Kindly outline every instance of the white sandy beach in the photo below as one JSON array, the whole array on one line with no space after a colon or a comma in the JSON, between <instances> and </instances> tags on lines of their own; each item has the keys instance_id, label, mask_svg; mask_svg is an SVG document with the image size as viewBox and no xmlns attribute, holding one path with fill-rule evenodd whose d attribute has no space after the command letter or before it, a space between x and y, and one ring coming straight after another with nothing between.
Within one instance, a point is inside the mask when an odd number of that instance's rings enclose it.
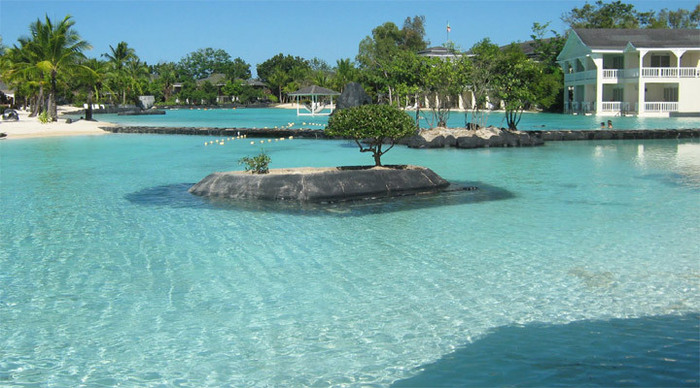
<instances>
[{"instance_id":1,"label":"white sandy beach","mask_svg":"<svg viewBox=\"0 0 700 388\"><path fill-rule=\"evenodd\" d=\"M99 128L115 125L107 122L78 120L70 124L66 123L66 118L61 117L62 112L76 111L76 108L68 106L58 106L59 117L58 121L45 124L40 123L37 117L28 117L30 112L26 111L18 110L20 118L19 121L10 121L0 120L0 133L4 133L8 135L3 139L16 139L38 137L89 135L101 135L110 133Z\"/></svg>"}]
</instances>

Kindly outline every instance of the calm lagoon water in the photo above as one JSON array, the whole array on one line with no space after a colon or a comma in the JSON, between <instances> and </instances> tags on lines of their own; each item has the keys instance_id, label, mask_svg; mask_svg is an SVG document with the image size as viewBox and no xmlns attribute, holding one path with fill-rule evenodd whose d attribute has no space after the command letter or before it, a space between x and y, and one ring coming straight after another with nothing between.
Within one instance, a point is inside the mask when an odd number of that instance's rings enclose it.
<instances>
[{"instance_id":1,"label":"calm lagoon water","mask_svg":"<svg viewBox=\"0 0 700 388\"><path fill-rule=\"evenodd\" d=\"M0 386L89 386L266 386L603 385L698 386L699 377L700 263L700 142L691 140L550 143L540 148L463 150L415 150L399 147L386 154L386 163L410 163L428 166L449 180L479 186L479 190L448 195L328 206L282 206L209 200L187 194L187 187L213 171L238 169L237 159L260 152L259 143L228 141L222 146L203 146L207 136L107 135L96 137L31 139L0 142ZM286 140L264 144L274 167L368 164L370 158L345 141Z\"/></svg>"},{"instance_id":2,"label":"calm lagoon water","mask_svg":"<svg viewBox=\"0 0 700 388\"><path fill-rule=\"evenodd\" d=\"M288 109L261 108L259 109L193 109L167 110L165 115L145 116L119 116L115 114L96 115L97 120L119 123L125 125L199 127L203 126L210 127L267 128L281 127L322 129L327 123L328 116L319 116L313 117L305 116L297 117L296 110ZM602 121L612 120L615 129L675 129L700 128L700 118L651 118L578 116L544 113L524 113L518 128L522 130L576 130L599 129ZM465 127L465 115L461 112L451 112L448 127ZM502 127L507 126L502 112L494 112L488 115L487 124ZM428 127L432 116L427 112L427 119L421 119L421 126ZM477 122L469 116L469 121ZM416 112L409 112L413 117Z\"/></svg>"}]
</instances>

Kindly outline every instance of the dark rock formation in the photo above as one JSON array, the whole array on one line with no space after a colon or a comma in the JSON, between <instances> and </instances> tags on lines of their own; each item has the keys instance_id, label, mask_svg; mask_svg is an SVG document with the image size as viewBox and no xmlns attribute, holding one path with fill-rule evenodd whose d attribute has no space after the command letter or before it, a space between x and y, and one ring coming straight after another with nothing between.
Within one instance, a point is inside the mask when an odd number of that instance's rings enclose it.
<instances>
[{"instance_id":1,"label":"dark rock formation","mask_svg":"<svg viewBox=\"0 0 700 388\"><path fill-rule=\"evenodd\" d=\"M467 148L508 147L536 146L544 144L541 136L537 133L518 131L512 131L501 128L491 127L472 130L439 128L428 130L423 130L416 135L401 142L412 148L442 148L446 147Z\"/></svg>"},{"instance_id":2,"label":"dark rock formation","mask_svg":"<svg viewBox=\"0 0 700 388\"><path fill-rule=\"evenodd\" d=\"M372 100L367 94L359 83L352 82L347 84L339 97L338 97L336 109L342 109L349 108L362 105L371 104Z\"/></svg>"},{"instance_id":3,"label":"dark rock formation","mask_svg":"<svg viewBox=\"0 0 700 388\"><path fill-rule=\"evenodd\" d=\"M3 112L2 116L3 120L12 121L17 121L19 120L19 116L18 112L12 109L7 109Z\"/></svg>"},{"instance_id":4,"label":"dark rock formation","mask_svg":"<svg viewBox=\"0 0 700 388\"><path fill-rule=\"evenodd\" d=\"M139 110L123 111L118 113L119 116L126 115L163 115L167 113L163 110L151 109L147 110Z\"/></svg>"},{"instance_id":5,"label":"dark rock formation","mask_svg":"<svg viewBox=\"0 0 700 388\"><path fill-rule=\"evenodd\" d=\"M324 201L333 202L349 200L406 195L427 192L435 192L448 187L449 183L431 170L423 167L410 166L308 168L270 170L270 174L254 174L240 171L232 172L217 172L209 175L189 189L190 193L198 195L231 198L244 198L270 200Z\"/></svg>"}]
</instances>

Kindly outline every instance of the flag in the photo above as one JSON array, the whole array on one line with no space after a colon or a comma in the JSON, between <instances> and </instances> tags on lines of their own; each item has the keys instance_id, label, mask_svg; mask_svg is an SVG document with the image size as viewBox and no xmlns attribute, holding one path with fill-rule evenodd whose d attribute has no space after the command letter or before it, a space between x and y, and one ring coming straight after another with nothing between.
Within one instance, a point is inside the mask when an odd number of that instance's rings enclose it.
<instances>
[{"instance_id":1,"label":"flag","mask_svg":"<svg viewBox=\"0 0 700 388\"><path fill-rule=\"evenodd\" d=\"M451 32L451 28L448 22L447 25L447 31L448 33Z\"/></svg>"}]
</instances>

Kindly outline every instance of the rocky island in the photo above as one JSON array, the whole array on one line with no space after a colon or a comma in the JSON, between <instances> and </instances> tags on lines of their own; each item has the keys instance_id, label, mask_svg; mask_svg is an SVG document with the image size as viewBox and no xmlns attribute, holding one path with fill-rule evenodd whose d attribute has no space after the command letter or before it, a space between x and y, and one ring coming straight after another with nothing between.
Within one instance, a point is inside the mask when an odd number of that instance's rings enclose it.
<instances>
[{"instance_id":1,"label":"rocky island","mask_svg":"<svg viewBox=\"0 0 700 388\"><path fill-rule=\"evenodd\" d=\"M398 166L359 166L316 168L272 169L266 174L255 174L243 171L221 172L212 173L190 188L189 192L196 195L240 199L285 200L320 202L333 202L440 192L451 185L444 179L428 168L408 165Z\"/></svg>"}]
</instances>

